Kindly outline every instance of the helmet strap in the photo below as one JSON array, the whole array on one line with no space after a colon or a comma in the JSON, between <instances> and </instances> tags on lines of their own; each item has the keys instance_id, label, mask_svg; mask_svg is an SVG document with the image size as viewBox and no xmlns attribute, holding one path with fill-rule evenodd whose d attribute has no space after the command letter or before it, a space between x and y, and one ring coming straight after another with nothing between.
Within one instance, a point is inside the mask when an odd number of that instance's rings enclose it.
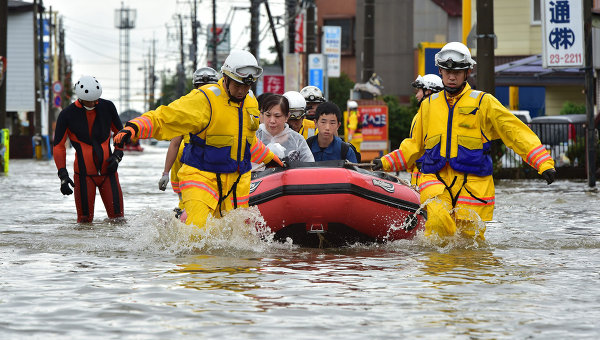
<instances>
[{"instance_id":1,"label":"helmet strap","mask_svg":"<svg viewBox=\"0 0 600 340\"><path fill-rule=\"evenodd\" d=\"M230 93L229 86L231 81L233 81L229 76L225 76L224 82L225 88L229 98L228 101L231 102L238 103L238 104L244 101L245 97L241 99L239 99L231 95L233 94Z\"/></svg>"}]
</instances>

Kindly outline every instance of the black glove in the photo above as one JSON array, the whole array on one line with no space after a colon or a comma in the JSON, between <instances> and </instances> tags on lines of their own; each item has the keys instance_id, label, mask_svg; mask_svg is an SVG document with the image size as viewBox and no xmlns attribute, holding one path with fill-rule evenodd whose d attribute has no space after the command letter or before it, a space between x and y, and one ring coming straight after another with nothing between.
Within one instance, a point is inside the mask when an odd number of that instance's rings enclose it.
<instances>
[{"instance_id":1,"label":"black glove","mask_svg":"<svg viewBox=\"0 0 600 340\"><path fill-rule=\"evenodd\" d=\"M73 192L71 188L68 186L74 187L74 183L73 182L69 177L68 172L66 168L62 168L58 170L58 177L59 177L61 181L61 185L60 189L62 194L65 195L71 195Z\"/></svg>"},{"instance_id":2,"label":"black glove","mask_svg":"<svg viewBox=\"0 0 600 340\"><path fill-rule=\"evenodd\" d=\"M372 164L371 169L374 171L381 170L383 169L383 165L381 160L380 158L376 158L372 160Z\"/></svg>"},{"instance_id":3,"label":"black glove","mask_svg":"<svg viewBox=\"0 0 600 340\"><path fill-rule=\"evenodd\" d=\"M273 159L268 163L265 165L267 169L268 168L274 168L278 167L285 168L287 167L285 160L281 160L281 163L283 164L280 164Z\"/></svg>"},{"instance_id":4,"label":"black glove","mask_svg":"<svg viewBox=\"0 0 600 340\"><path fill-rule=\"evenodd\" d=\"M107 159L108 164L107 169L108 174L112 174L116 172L119 164L123 156L123 151L121 150L115 150L111 156Z\"/></svg>"},{"instance_id":5,"label":"black glove","mask_svg":"<svg viewBox=\"0 0 600 340\"><path fill-rule=\"evenodd\" d=\"M556 170L554 168L546 170L542 174L543 178L546 180L548 185L549 185L554 182L556 174Z\"/></svg>"}]
</instances>

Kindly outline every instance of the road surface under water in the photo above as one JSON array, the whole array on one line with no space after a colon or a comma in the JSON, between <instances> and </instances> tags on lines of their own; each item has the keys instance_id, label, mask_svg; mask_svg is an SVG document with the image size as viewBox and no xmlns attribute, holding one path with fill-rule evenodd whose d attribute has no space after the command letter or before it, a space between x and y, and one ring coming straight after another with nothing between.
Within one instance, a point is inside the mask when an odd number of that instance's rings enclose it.
<instances>
[{"instance_id":1,"label":"road surface under water","mask_svg":"<svg viewBox=\"0 0 600 340\"><path fill-rule=\"evenodd\" d=\"M462 240L441 248L431 245L424 237L376 245L356 245L342 249L308 249L262 239L258 232L250 233L244 228L246 219L261 221L256 209L239 210L210 225L225 232L199 239L172 217L177 196L171 191L161 192L157 188L167 148L147 147L143 153L127 153L119 169L125 200L126 222L109 222L98 195L94 223L77 225L73 196L63 197L53 161L11 160L9 176L0 176L0 339L185 339L189 338L260 339L380 339L391 338L524 339L599 338L600 330L600 197L597 191L587 189L585 181L558 181L548 187L543 181L498 181L495 220L487 225L485 245ZM68 169L72 176L73 150L68 155Z\"/></svg>"}]
</instances>

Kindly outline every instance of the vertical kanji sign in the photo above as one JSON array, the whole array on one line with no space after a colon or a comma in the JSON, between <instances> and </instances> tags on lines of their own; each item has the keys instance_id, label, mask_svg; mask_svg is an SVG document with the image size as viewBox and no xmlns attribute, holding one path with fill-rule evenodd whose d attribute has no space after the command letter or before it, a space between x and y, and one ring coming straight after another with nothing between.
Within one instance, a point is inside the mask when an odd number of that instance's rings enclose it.
<instances>
[{"instance_id":1,"label":"vertical kanji sign","mask_svg":"<svg viewBox=\"0 0 600 340\"><path fill-rule=\"evenodd\" d=\"M584 67L585 61L583 23L583 8L582 4L583 0L542 0L542 36L543 58L543 67L547 68Z\"/></svg>"}]
</instances>

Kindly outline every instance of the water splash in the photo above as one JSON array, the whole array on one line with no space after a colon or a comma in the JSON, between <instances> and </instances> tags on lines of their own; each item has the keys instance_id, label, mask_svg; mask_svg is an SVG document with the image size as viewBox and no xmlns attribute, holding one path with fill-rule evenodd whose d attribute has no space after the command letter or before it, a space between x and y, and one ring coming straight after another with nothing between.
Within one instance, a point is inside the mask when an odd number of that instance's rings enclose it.
<instances>
[{"instance_id":1,"label":"water splash","mask_svg":"<svg viewBox=\"0 0 600 340\"><path fill-rule=\"evenodd\" d=\"M256 253L267 253L274 250L289 249L293 248L292 243L279 243L274 240L274 234L267 226L257 207L231 210L221 218L209 217L204 228L200 228L182 223L170 212L147 210L143 211L136 219L135 223L123 229L123 233L127 234L133 242L133 250L147 252L159 252L174 255L203 253L222 254L247 252Z\"/></svg>"}]
</instances>

